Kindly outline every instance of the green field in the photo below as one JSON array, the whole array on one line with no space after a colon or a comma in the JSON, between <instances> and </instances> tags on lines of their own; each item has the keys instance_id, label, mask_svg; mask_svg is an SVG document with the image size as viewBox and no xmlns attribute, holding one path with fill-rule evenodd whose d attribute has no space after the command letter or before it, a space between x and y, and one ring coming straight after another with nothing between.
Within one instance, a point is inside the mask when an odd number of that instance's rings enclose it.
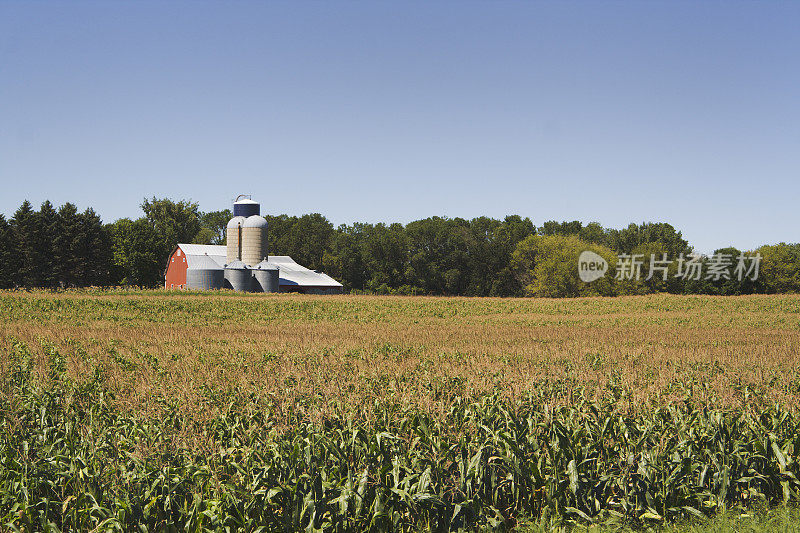
<instances>
[{"instance_id":1,"label":"green field","mask_svg":"<svg viewBox=\"0 0 800 533\"><path fill-rule=\"evenodd\" d=\"M0 371L2 375L0 518L7 527L28 530L269 530L428 530L605 526L612 528L789 528L797 514L791 506L800 501L800 468L795 458L800 446L800 296L705 297L660 295L601 299L489 299L410 297L254 295L150 291L77 291L73 292L0 292Z\"/></svg>"}]
</instances>

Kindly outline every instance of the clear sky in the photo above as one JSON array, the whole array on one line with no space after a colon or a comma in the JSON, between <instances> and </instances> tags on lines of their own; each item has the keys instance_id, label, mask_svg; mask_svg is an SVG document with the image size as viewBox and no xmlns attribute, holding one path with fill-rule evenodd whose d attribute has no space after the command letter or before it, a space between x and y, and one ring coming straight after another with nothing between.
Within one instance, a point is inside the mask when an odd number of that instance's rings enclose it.
<instances>
[{"instance_id":1,"label":"clear sky","mask_svg":"<svg viewBox=\"0 0 800 533\"><path fill-rule=\"evenodd\" d=\"M105 221L141 215L139 205L145 195L195 200L203 211L227 208L236 195L247 192L262 203L262 214L321 212L334 223L407 221L434 215L457 217L523 215L540 224L548 219L594 221L614 228L641 221L670 221L702 253L731 244L746 249L765 243L800 241L800 2L460 2L107 2L0 1L0 212L9 217L24 199L93 206Z\"/></svg>"}]
</instances>

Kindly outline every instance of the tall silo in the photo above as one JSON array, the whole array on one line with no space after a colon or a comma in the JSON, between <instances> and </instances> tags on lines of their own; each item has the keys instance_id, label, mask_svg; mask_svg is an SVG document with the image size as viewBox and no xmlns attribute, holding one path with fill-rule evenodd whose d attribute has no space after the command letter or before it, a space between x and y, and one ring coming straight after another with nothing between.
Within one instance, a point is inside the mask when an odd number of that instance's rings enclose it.
<instances>
[{"instance_id":1,"label":"tall silo","mask_svg":"<svg viewBox=\"0 0 800 533\"><path fill-rule=\"evenodd\" d=\"M258 215L250 215L242 224L242 232L241 261L249 266L253 266L266 259L268 254L267 227L267 223L265 219Z\"/></svg>"},{"instance_id":2,"label":"tall silo","mask_svg":"<svg viewBox=\"0 0 800 533\"><path fill-rule=\"evenodd\" d=\"M241 216L234 216L228 223L226 229L226 241L227 245L226 256L226 262L230 263L242 259L242 245L241 240L242 226L246 219Z\"/></svg>"},{"instance_id":3,"label":"tall silo","mask_svg":"<svg viewBox=\"0 0 800 533\"><path fill-rule=\"evenodd\" d=\"M206 254L192 259L186 274L186 287L192 289L209 290L222 288L224 283L224 274L223 270L215 261Z\"/></svg>"},{"instance_id":4,"label":"tall silo","mask_svg":"<svg viewBox=\"0 0 800 533\"><path fill-rule=\"evenodd\" d=\"M252 280L252 273L250 268L241 261L236 260L224 266L225 267L224 272L225 286L236 291L247 292L251 290Z\"/></svg>"},{"instance_id":5,"label":"tall silo","mask_svg":"<svg viewBox=\"0 0 800 533\"><path fill-rule=\"evenodd\" d=\"M234 203L233 208L233 216L240 216L246 218L255 215L260 215L260 204L249 198L244 197L244 195L240 195Z\"/></svg>"},{"instance_id":6,"label":"tall silo","mask_svg":"<svg viewBox=\"0 0 800 533\"><path fill-rule=\"evenodd\" d=\"M254 279L253 291L269 293L279 292L279 267L276 265L265 260L254 266L252 271Z\"/></svg>"}]
</instances>

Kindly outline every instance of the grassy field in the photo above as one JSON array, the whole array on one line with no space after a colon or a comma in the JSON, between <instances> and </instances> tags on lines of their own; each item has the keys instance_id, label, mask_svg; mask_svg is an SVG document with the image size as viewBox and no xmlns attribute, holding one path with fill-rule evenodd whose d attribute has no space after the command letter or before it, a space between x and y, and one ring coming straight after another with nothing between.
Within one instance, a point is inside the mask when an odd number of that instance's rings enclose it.
<instances>
[{"instance_id":1,"label":"grassy field","mask_svg":"<svg viewBox=\"0 0 800 533\"><path fill-rule=\"evenodd\" d=\"M75 529L161 529L172 524L191 530L224 529L312 530L506 528L531 520L544 526L597 523L635 527L699 519L723 509L797 502L800 489L795 451L800 449L800 296L705 297L655 296L577 300L268 295L92 291L58 293L0 292L0 359L3 423L0 517L11 527Z\"/></svg>"}]
</instances>

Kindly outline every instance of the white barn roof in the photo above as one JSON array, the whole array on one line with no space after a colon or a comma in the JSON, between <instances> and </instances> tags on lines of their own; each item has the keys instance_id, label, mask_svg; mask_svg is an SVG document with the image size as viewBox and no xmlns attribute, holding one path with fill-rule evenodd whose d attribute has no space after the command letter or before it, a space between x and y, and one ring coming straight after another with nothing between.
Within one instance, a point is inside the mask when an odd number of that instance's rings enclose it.
<instances>
[{"instance_id":1,"label":"white barn roof","mask_svg":"<svg viewBox=\"0 0 800 533\"><path fill-rule=\"evenodd\" d=\"M321 287L342 287L341 284L322 272L311 270L298 264L290 256L269 256L269 262L279 266L280 285L312 286Z\"/></svg>"},{"instance_id":2,"label":"white barn roof","mask_svg":"<svg viewBox=\"0 0 800 533\"><path fill-rule=\"evenodd\" d=\"M215 261L220 267L224 267L227 253L226 246L212 245L188 244L178 244L178 246L186 256L188 268L197 268L196 264L199 264L198 259L206 255Z\"/></svg>"},{"instance_id":3,"label":"white barn roof","mask_svg":"<svg viewBox=\"0 0 800 533\"><path fill-rule=\"evenodd\" d=\"M298 264L290 256L269 256L268 261L279 267L279 286L313 287L343 287L340 283L324 273L312 270ZM178 246L186 256L188 268L195 268L192 264L199 264L207 256L215 261L221 267L225 266L227 258L227 246L220 245L178 244Z\"/></svg>"}]
</instances>

